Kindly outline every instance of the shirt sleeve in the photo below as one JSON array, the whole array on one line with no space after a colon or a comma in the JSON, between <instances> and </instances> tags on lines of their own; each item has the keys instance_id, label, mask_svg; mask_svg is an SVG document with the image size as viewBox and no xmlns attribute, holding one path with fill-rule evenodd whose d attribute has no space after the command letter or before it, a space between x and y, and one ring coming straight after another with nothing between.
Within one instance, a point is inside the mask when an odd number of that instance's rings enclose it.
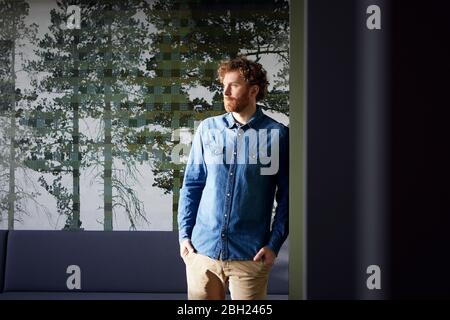
<instances>
[{"instance_id":1,"label":"shirt sleeve","mask_svg":"<svg viewBox=\"0 0 450 320\"><path fill-rule=\"evenodd\" d=\"M178 217L179 239L180 243L186 239L190 239L195 222L201 197L206 181L207 171L203 155L202 132L202 123L200 123L195 134L185 170L182 188L180 190L180 196L178 206Z\"/></svg>"},{"instance_id":2,"label":"shirt sleeve","mask_svg":"<svg viewBox=\"0 0 450 320\"><path fill-rule=\"evenodd\" d=\"M279 158L280 156L279 169L276 178L277 188L275 197L277 204L268 247L272 249L277 255L289 232L289 128L285 127L285 128L280 135L280 139Z\"/></svg>"}]
</instances>

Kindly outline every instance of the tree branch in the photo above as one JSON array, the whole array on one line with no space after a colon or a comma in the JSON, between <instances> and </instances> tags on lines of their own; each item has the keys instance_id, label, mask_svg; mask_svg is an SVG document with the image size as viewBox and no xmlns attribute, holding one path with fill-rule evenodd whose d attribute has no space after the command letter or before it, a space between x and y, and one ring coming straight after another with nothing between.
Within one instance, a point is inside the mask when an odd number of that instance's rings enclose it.
<instances>
[{"instance_id":1,"label":"tree branch","mask_svg":"<svg viewBox=\"0 0 450 320\"><path fill-rule=\"evenodd\" d=\"M284 54L288 52L285 50L266 50L264 51L259 51L249 52L244 55L249 56L258 56L261 54L276 54L283 58L286 62L289 62L289 60Z\"/></svg>"}]
</instances>

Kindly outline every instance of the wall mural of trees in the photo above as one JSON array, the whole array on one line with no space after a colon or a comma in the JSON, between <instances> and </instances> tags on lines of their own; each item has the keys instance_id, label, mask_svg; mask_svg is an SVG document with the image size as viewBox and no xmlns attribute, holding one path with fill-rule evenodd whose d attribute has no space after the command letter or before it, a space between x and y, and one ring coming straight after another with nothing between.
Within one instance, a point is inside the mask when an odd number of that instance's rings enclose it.
<instances>
[{"instance_id":1,"label":"wall mural of trees","mask_svg":"<svg viewBox=\"0 0 450 320\"><path fill-rule=\"evenodd\" d=\"M269 97L263 101L263 108L272 114L289 115L288 87L289 53L289 0L250 0L244 1L192 0L52 1L48 1L48 19L45 24L31 15L35 4L31 1L0 0L0 226L10 229L18 228L38 210L64 221L58 227L69 230L92 229L115 230L117 218L127 221L127 230L149 230L153 217L168 220L175 229L177 222L176 210L184 163L173 159L185 159L197 123L207 117L224 113L221 88L216 78L217 63L241 54L263 63L271 62L272 77ZM140 189L142 183L152 185L150 190L171 196L171 211L158 213L157 204L147 203ZM69 6L77 6L80 11L80 28L67 25ZM98 193L100 199L94 203L83 202L81 192L89 188L89 193ZM95 223L85 224L93 209L103 212ZM41 203L42 196L52 200L51 205ZM147 177L151 170L152 182Z\"/></svg>"},{"instance_id":2,"label":"wall mural of trees","mask_svg":"<svg viewBox=\"0 0 450 320\"><path fill-rule=\"evenodd\" d=\"M0 212L0 219L7 221L7 229L13 229L16 221L21 222L22 216L27 213L24 203L27 200L33 201L36 193L24 191L24 184L29 182L17 181L16 176L17 171L26 172L23 155L28 146L20 145L20 137L26 136L27 130L19 125L20 114L29 100L29 93L23 92L16 87L17 75L23 71L24 66L23 61L17 59L17 51L22 48L28 43L36 41L37 25L33 24L26 25L25 20L29 11L29 6L27 2L2 0L0 4L0 109Z\"/></svg>"}]
</instances>

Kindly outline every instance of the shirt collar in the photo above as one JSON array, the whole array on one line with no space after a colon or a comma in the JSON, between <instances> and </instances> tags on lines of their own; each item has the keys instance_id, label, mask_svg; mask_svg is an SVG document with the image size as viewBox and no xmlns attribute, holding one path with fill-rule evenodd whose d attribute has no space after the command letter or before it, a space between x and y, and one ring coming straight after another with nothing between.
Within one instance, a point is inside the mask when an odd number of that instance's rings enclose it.
<instances>
[{"instance_id":1,"label":"shirt collar","mask_svg":"<svg viewBox=\"0 0 450 320\"><path fill-rule=\"evenodd\" d=\"M260 118L264 115L260 106L256 105L256 111L245 125L240 125L234 118L231 112L228 113L225 117L225 119L227 123L227 128L231 129L235 127L239 127L246 128L247 126L251 128L253 126L258 122Z\"/></svg>"}]
</instances>

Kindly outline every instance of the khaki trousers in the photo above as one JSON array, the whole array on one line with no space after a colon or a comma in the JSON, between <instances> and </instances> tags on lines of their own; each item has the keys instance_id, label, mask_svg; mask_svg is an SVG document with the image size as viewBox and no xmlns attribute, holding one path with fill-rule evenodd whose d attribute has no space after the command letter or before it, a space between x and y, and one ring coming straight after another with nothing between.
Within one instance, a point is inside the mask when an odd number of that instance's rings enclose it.
<instances>
[{"instance_id":1,"label":"khaki trousers","mask_svg":"<svg viewBox=\"0 0 450 320\"><path fill-rule=\"evenodd\" d=\"M267 287L270 268L261 261L256 262L251 260L241 261L224 261L212 259L206 256L196 253L188 253L183 259L186 265L186 270L189 300L225 300L227 286L228 284L232 300L261 300L266 298L267 292Z\"/></svg>"}]
</instances>

